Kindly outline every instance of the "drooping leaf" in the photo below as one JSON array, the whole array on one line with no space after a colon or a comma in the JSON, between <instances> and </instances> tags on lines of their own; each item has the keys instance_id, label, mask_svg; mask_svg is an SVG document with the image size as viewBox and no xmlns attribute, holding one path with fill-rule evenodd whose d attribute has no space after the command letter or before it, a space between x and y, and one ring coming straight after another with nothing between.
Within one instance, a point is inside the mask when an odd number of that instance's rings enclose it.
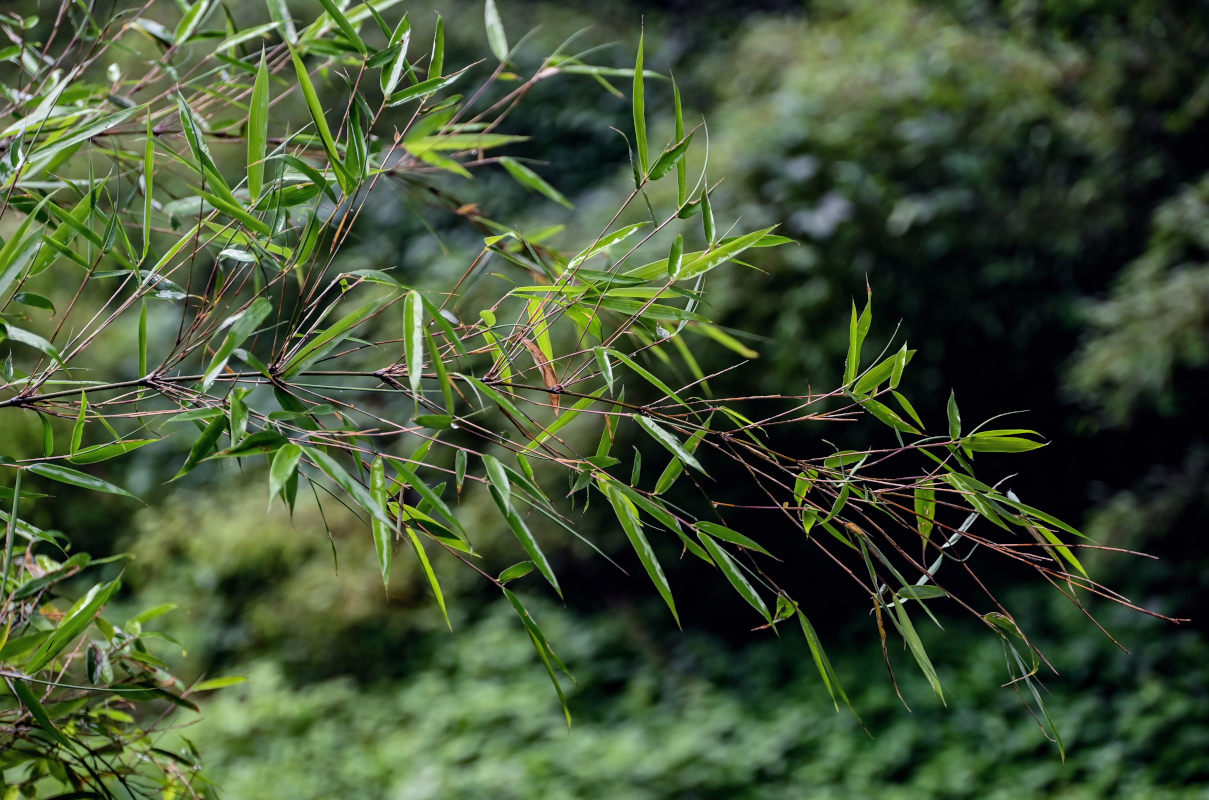
<instances>
[{"instance_id":1,"label":"drooping leaf","mask_svg":"<svg viewBox=\"0 0 1209 800\"><path fill-rule=\"evenodd\" d=\"M610 502L626 536L651 580L669 608L678 626L680 622L670 587L662 568L642 529L642 522L634 505L618 488L612 481L601 479L599 485Z\"/></svg>"}]
</instances>

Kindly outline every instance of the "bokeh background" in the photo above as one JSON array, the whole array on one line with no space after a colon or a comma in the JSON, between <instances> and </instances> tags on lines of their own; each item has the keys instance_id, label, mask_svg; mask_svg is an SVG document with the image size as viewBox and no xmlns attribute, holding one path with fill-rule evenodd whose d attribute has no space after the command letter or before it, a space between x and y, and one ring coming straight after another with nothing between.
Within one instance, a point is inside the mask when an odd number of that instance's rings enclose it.
<instances>
[{"instance_id":1,"label":"bokeh background","mask_svg":"<svg viewBox=\"0 0 1209 800\"><path fill-rule=\"evenodd\" d=\"M798 245L759 251L757 272L734 270L708 287L713 319L747 332L760 358L714 386L719 395L831 388L841 378L850 300L872 287L878 345L896 332L918 351L905 381L924 419L939 421L951 387L969 420L1009 411L1053 443L1012 461L1012 488L1026 501L1079 525L1102 545L1152 554L1093 553L1084 558L1095 575L1143 607L1192 621L1177 625L1106 603L1090 603L1111 639L1050 588L1000 576L1000 591L1059 672L1045 675L1048 708L1067 746L1065 763L1007 680L1003 651L979 626L952 614L928 645L951 697L946 708L901 660L899 701L883 663L871 619L821 566L809 575L815 620L863 724L832 707L803 641L758 631L724 586L672 565L670 579L685 595L679 631L645 583L622 575L565 536L539 531L569 592L565 604L531 584L525 598L574 675L571 730L526 637L493 591L437 559L456 630L448 632L417 568L398 557L389 595L383 592L368 532L354 520L300 503L293 519L267 505L262 475L200 469L178 485L159 485L175 454L140 451L119 477L153 503L139 511L117 498L42 508L44 526L73 531L83 550L133 553L122 602L139 608L170 600L180 606L156 625L183 645L186 675L247 675L247 683L216 693L177 731L205 754L206 774L228 798L1017 798L1209 798L1209 658L1203 599L1209 552L1209 5L1184 0L813 0L809 2L499 2L511 37L535 31L517 59L530 66L576 31L597 64L629 65L643 28L648 67L677 76L690 117L707 119L716 216L750 229L779 222ZM542 158L541 173L577 204L567 212L489 173L458 189L490 214L557 221L594 233L627 193L626 129L631 107L585 78L541 81L507 124L535 138L516 154ZM367 209L344 255L349 268L398 264L421 285L459 274L478 247L472 232L387 196ZM409 4L418 43L430 33L433 6L445 16L449 64L485 56L481 3ZM590 508L582 526L620 559L628 558L611 520ZM658 135L670 134L670 88L652 84L648 104ZM472 502L463 510L489 552L499 517ZM702 357L706 373L729 365L735 355L724 350ZM782 449L810 449L812 430L801 430ZM300 18L317 12L318 3L296 2Z\"/></svg>"}]
</instances>

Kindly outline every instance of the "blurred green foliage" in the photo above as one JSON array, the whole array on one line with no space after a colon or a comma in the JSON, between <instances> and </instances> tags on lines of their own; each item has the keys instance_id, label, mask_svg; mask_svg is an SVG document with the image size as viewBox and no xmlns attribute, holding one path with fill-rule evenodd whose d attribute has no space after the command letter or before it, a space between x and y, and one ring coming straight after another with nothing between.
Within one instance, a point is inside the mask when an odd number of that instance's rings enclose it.
<instances>
[{"instance_id":1,"label":"blurred green foliage","mask_svg":"<svg viewBox=\"0 0 1209 800\"><path fill-rule=\"evenodd\" d=\"M901 318L915 348L920 408L939 414L943 374L972 409L1031 408L1028 424L1068 441L1036 488L1088 517L1088 530L1102 544L1155 550L1169 558L1152 564L1106 555L1089 559L1137 602L1177 615L1203 602L1204 532L1209 513L1204 409L1209 330L1209 184L1205 183L1209 11L1183 2L1025 2L820 0L798 15L750 18L726 27L734 43L682 51L682 42L719 19L648 21L648 43L678 24L651 61L681 62L686 85L710 91L711 174L729 176L718 210L750 228L783 220L802 246L760 252L753 263L770 274L721 278L709 290L714 309L737 328L762 332L760 391L835 381L845 346L847 301L873 284L882 317ZM185 643L194 670L217 675L246 668L251 681L205 702L202 722L181 732L206 755L207 773L232 797L917 797L1193 798L1209 787L1209 706L1203 619L1191 631L1108 609L1104 622L1135 653L1121 656L1067 607L1017 594L1021 617L1043 621L1043 651L1061 672L1048 703L1070 751L1064 766L1010 690L997 688L1003 657L997 646L959 630L936 660L955 699L938 709L921 681L901 670L908 715L878 668L879 654L852 644L831 652L872 739L826 701L804 648L670 633L619 601L601 613L560 609L525 596L578 681L570 691L575 724L568 734L548 683L506 608L453 606L456 634L448 635L416 566L400 559L389 598L383 597L368 536L301 503L293 523L263 514L263 496L224 485L223 503L191 490L139 515L127 545L136 555L127 583L140 607L170 598L182 608L156 622ZM624 158L624 147L600 134L608 98L548 83L534 91L552 126L570 133L549 153L552 181L568 194L600 184ZM365 261L403 259L435 270L460 258L415 235L424 228L400 200L387 200L366 211L389 237L365 236L349 251ZM471 580L447 570L448 593L476 600ZM474 189L484 196L526 202L488 179ZM578 12L536 9L534 18L580 19ZM838 643L853 623L837 611ZM136 458L134 479L156 471ZM574 550L555 554L576 570Z\"/></svg>"}]
</instances>

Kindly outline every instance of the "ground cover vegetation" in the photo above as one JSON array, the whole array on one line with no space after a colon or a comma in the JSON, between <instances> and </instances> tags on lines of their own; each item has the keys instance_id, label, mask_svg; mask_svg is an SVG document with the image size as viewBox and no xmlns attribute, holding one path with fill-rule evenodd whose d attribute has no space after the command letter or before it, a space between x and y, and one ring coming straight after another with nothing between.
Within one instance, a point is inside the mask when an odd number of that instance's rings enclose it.
<instances>
[{"instance_id":1,"label":"ground cover vegetation","mask_svg":"<svg viewBox=\"0 0 1209 800\"><path fill-rule=\"evenodd\" d=\"M612 796L773 796L809 785L843 796L897 786L955 797L1012 780L1074 798L1121 790L1175 797L1205 778L1204 758L1153 759L1147 731L1166 731L1173 755L1199 751L1194 671L1172 681L1204 648L1194 636L1171 640L1165 656L1131 662L1149 678L1100 717L1103 695L1135 686L1133 666L1096 675L1094 646L1039 647L1076 676L1056 704L1040 695L1038 647L1088 623L1018 584L1050 583L1080 602L1105 591L1088 573L1145 588L1172 568L1106 559L1061 518L1082 513L1081 492L1046 493L1046 469L1076 476L1070 448L1005 486L1003 455L1042 445L1029 422L972 423L1054 393L1068 368L1070 396L1104 412L1084 425L1116 427L1151 413L1177 425L1198 391L1180 372L1202 369L1205 206L1195 160L1168 156L1204 127L1194 71L1167 52L1145 86L1103 53L1194 49L1207 28L1157 2L1138 12L1089 5L1086 18L969 4L817 4L809 24L755 21L727 44L739 69L723 80L704 58L678 88L667 78L667 52L715 22L675 34L635 30L625 60L539 37L518 44L519 20L493 3L426 18L388 3L255 8L202 2L89 8L76 4L4 22L16 81L6 87L3 239L6 477L4 781L26 794L211 795L210 775L235 796L591 795L613 776ZM1203 428L1190 427L1179 459L1151 448L1112 475L1090 529L1115 546L1165 546L1140 520L1178 531L1203 513ZM971 762L963 746L1005 702L1018 711L994 756ZM547 118L598 129L538 162ZM958 709L903 722L899 693L916 709L929 691ZM1176 584L1149 605L1181 617L1196 594ZM716 107L709 130L683 109L693 92ZM1043 430L1061 432L1071 410L1040 402ZM915 726L944 731L942 747L920 749ZM1046 737L1080 745L1068 770ZM1113 632L1157 630L1110 611ZM770 296L755 295L748 265L767 270ZM1155 209L1151 245L1130 229ZM1111 296L1081 311L1129 260ZM758 352L764 372L728 370ZM1168 466L1167 478L1138 478L1150 464ZM166 498L137 514L133 496ZM1017 354L993 349L1008 329ZM975 369L998 351L994 375Z\"/></svg>"}]
</instances>

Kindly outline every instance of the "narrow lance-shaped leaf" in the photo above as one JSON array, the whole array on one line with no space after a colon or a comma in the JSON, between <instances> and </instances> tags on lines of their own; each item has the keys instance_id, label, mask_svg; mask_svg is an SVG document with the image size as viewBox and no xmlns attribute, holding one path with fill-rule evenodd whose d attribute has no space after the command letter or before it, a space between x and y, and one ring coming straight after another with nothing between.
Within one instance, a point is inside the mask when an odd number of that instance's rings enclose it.
<instances>
[{"instance_id":1,"label":"narrow lance-shaped leaf","mask_svg":"<svg viewBox=\"0 0 1209 800\"><path fill-rule=\"evenodd\" d=\"M678 625L680 624L678 614L668 581L655 554L642 530L642 524L635 506L611 481L602 478L599 483L614 510L616 516L641 563L667 605Z\"/></svg>"},{"instance_id":2,"label":"narrow lance-shaped leaf","mask_svg":"<svg viewBox=\"0 0 1209 800\"><path fill-rule=\"evenodd\" d=\"M946 407L949 435L952 440L956 441L960 439L961 433L961 424L960 413L955 398L955 392L951 391Z\"/></svg>"},{"instance_id":3,"label":"narrow lance-shaped leaf","mask_svg":"<svg viewBox=\"0 0 1209 800\"><path fill-rule=\"evenodd\" d=\"M510 157L500 157L498 161L520 185L546 197L568 208L572 207L571 202L555 188L548 183L535 172L523 164Z\"/></svg>"},{"instance_id":4,"label":"narrow lance-shaped leaf","mask_svg":"<svg viewBox=\"0 0 1209 800\"><path fill-rule=\"evenodd\" d=\"M316 448L304 448L302 453L324 472L342 489L346 492L354 503L375 518L389 526L392 522L386 512L385 508L378 505L369 491L355 479L330 455Z\"/></svg>"},{"instance_id":5,"label":"narrow lance-shaped leaf","mask_svg":"<svg viewBox=\"0 0 1209 800\"><path fill-rule=\"evenodd\" d=\"M40 462L28 466L29 471L58 482L86 489L129 497L137 500L137 497L121 487L80 471L49 462Z\"/></svg>"},{"instance_id":6,"label":"narrow lance-shaped leaf","mask_svg":"<svg viewBox=\"0 0 1209 800\"><path fill-rule=\"evenodd\" d=\"M556 665L561 671L566 672L566 668L550 646L543 633L516 595L506 588L501 588L521 619L528 632L542 662L554 687L563 709L569 727L571 723L571 716L566 696L558 680L554 670Z\"/></svg>"},{"instance_id":7,"label":"narrow lance-shaped leaf","mask_svg":"<svg viewBox=\"0 0 1209 800\"><path fill-rule=\"evenodd\" d=\"M287 379L292 378L315 362L327 355L334 347L350 335L353 328L365 321L394 300L394 297L387 295L366 303L352 312L330 327L322 331L286 363L282 370L282 376Z\"/></svg>"},{"instance_id":8,"label":"narrow lance-shaped leaf","mask_svg":"<svg viewBox=\"0 0 1209 800\"><path fill-rule=\"evenodd\" d=\"M644 416L637 416L636 419L639 425L656 440L659 444L667 449L687 466L707 475L703 467L693 454L683 444L679 439L650 419Z\"/></svg>"},{"instance_id":9,"label":"narrow lance-shaped leaf","mask_svg":"<svg viewBox=\"0 0 1209 800\"><path fill-rule=\"evenodd\" d=\"M422 386L422 372L424 348L423 303L418 292L412 289L407 295L404 304L404 318L405 334L404 338L405 356L410 388L414 398L418 403Z\"/></svg>"},{"instance_id":10,"label":"narrow lance-shaped leaf","mask_svg":"<svg viewBox=\"0 0 1209 800\"><path fill-rule=\"evenodd\" d=\"M351 195L356 188L343 166L337 147L325 118L324 110L308 73L298 53L291 46L290 53L295 69L300 89L309 110L334 173L345 195Z\"/></svg>"},{"instance_id":11,"label":"narrow lance-shaped leaf","mask_svg":"<svg viewBox=\"0 0 1209 800\"><path fill-rule=\"evenodd\" d=\"M269 483L270 499L277 496L295 474L298 461L302 453L302 447L292 442L281 446L274 455L270 468Z\"/></svg>"},{"instance_id":12,"label":"narrow lance-shaped leaf","mask_svg":"<svg viewBox=\"0 0 1209 800\"><path fill-rule=\"evenodd\" d=\"M448 612L441 587L427 554L419 537L411 526L406 526L406 531L416 553L427 580L449 629L452 630L452 624Z\"/></svg>"},{"instance_id":13,"label":"narrow lance-shaped leaf","mask_svg":"<svg viewBox=\"0 0 1209 800\"><path fill-rule=\"evenodd\" d=\"M152 226L151 217L153 206L153 197L155 166L155 139L152 126L152 116L149 111L147 118L144 146L144 157L143 168L141 176L143 185L143 212L142 245L140 261L146 261L149 251ZM141 370L139 375L145 375L147 371Z\"/></svg>"},{"instance_id":14,"label":"narrow lance-shaped leaf","mask_svg":"<svg viewBox=\"0 0 1209 800\"><path fill-rule=\"evenodd\" d=\"M443 19L438 11L434 35L434 38L427 77L430 79L440 77L443 70L445 38Z\"/></svg>"},{"instance_id":15,"label":"narrow lance-shaped leaf","mask_svg":"<svg viewBox=\"0 0 1209 800\"><path fill-rule=\"evenodd\" d=\"M501 63L507 59L509 49L502 21L494 0L485 0L484 18L488 43L492 53Z\"/></svg>"},{"instance_id":16,"label":"narrow lance-shaped leaf","mask_svg":"<svg viewBox=\"0 0 1209 800\"><path fill-rule=\"evenodd\" d=\"M41 728L60 746L70 751L74 751L76 746L56 727L35 693L26 682L16 678L9 678L8 684L16 696L30 713L37 725Z\"/></svg>"},{"instance_id":17,"label":"narrow lance-shaped leaf","mask_svg":"<svg viewBox=\"0 0 1209 800\"><path fill-rule=\"evenodd\" d=\"M681 98L678 86L673 76L672 84L675 116L675 138L682 141L685 137L685 131ZM675 166L677 174L677 186L678 208L684 207L687 199L687 167L685 158L681 158L676 161Z\"/></svg>"},{"instance_id":18,"label":"narrow lance-shaped leaf","mask_svg":"<svg viewBox=\"0 0 1209 800\"><path fill-rule=\"evenodd\" d=\"M384 587L389 589L389 579L393 549L393 527L382 519L374 515L371 519L371 526L374 544L378 559ZM379 455L371 462L369 492L375 504L386 512L388 500L385 473L384 459Z\"/></svg>"},{"instance_id":19,"label":"narrow lance-shaped leaf","mask_svg":"<svg viewBox=\"0 0 1209 800\"><path fill-rule=\"evenodd\" d=\"M737 562L711 536L701 533L699 539L728 580L740 595L765 618L768 623L772 625L772 617L766 605L743 573Z\"/></svg>"},{"instance_id":20,"label":"narrow lance-shaped leaf","mask_svg":"<svg viewBox=\"0 0 1209 800\"><path fill-rule=\"evenodd\" d=\"M689 134L665 151L656 161L650 170L649 179L653 181L661 178L673 169L682 163L691 144L693 134Z\"/></svg>"},{"instance_id":21,"label":"narrow lance-shaped leaf","mask_svg":"<svg viewBox=\"0 0 1209 800\"><path fill-rule=\"evenodd\" d=\"M203 391L207 391L217 376L225 367L234 349L242 344L244 340L254 332L261 323L272 311L272 303L264 297L257 297L248 308L225 321L222 326L228 329L203 377L202 384Z\"/></svg>"},{"instance_id":22,"label":"narrow lance-shaped leaf","mask_svg":"<svg viewBox=\"0 0 1209 800\"><path fill-rule=\"evenodd\" d=\"M368 53L368 48L352 23L332 0L319 0L320 4L337 25L348 40L363 54Z\"/></svg>"},{"instance_id":23,"label":"narrow lance-shaped leaf","mask_svg":"<svg viewBox=\"0 0 1209 800\"><path fill-rule=\"evenodd\" d=\"M249 194L254 204L262 193L267 148L267 136L269 109L269 75L263 50L254 84L249 106L249 117L247 127L247 182Z\"/></svg>"},{"instance_id":24,"label":"narrow lance-shaped leaf","mask_svg":"<svg viewBox=\"0 0 1209 800\"><path fill-rule=\"evenodd\" d=\"M837 696L842 699L847 707L852 710L852 705L843 688L838 676L823 648L820 640L813 626L799 608L797 615L813 659L838 713L839 709Z\"/></svg>"},{"instance_id":25,"label":"narrow lance-shaped leaf","mask_svg":"<svg viewBox=\"0 0 1209 800\"><path fill-rule=\"evenodd\" d=\"M644 33L641 33L639 41L633 80L632 99L632 110L639 171L642 176L649 173L649 160L645 110L643 64L644 50Z\"/></svg>"},{"instance_id":26,"label":"narrow lance-shaped leaf","mask_svg":"<svg viewBox=\"0 0 1209 800\"><path fill-rule=\"evenodd\" d=\"M92 622L98 612L109 600L120 584L118 579L105 584L95 586L70 609L53 632L34 653L24 667L27 674L37 673L68 647Z\"/></svg>"}]
</instances>

